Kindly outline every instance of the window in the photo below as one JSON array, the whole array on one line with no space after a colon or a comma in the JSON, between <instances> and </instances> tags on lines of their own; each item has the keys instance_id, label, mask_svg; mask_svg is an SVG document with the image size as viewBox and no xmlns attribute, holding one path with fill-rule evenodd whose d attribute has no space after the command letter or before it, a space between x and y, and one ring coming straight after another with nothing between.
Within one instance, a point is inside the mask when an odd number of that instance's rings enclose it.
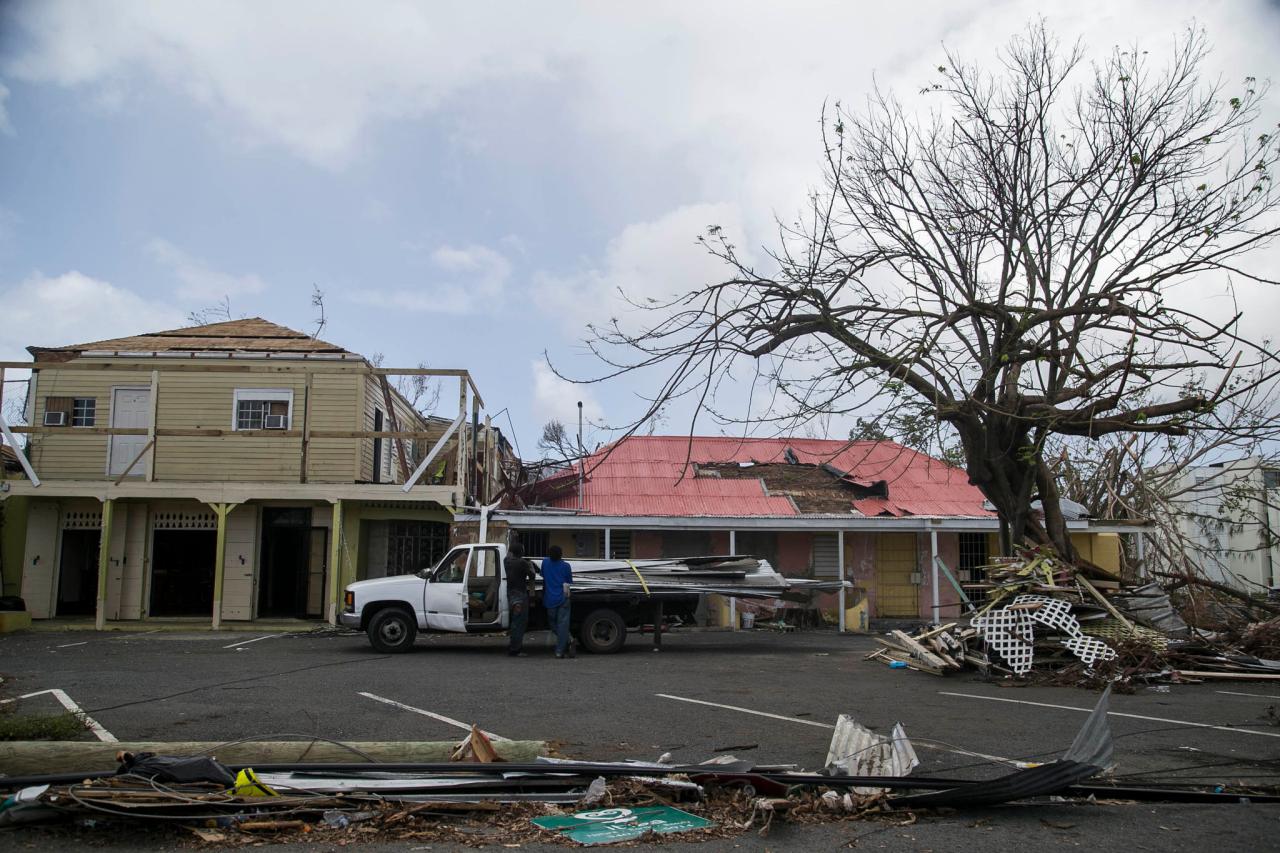
<instances>
[{"instance_id":1,"label":"window","mask_svg":"<svg viewBox=\"0 0 1280 853\"><path fill-rule=\"evenodd\" d=\"M96 398L73 398L71 425L75 427L91 427L95 425L96 407Z\"/></svg>"},{"instance_id":2,"label":"window","mask_svg":"<svg viewBox=\"0 0 1280 853\"><path fill-rule=\"evenodd\" d=\"M988 548L988 536L984 533L959 533L958 538L958 568L962 582L967 578L969 583L982 583L986 581L985 566L989 563ZM970 589L965 592L973 603L985 603L990 595L987 590Z\"/></svg>"},{"instance_id":3,"label":"window","mask_svg":"<svg viewBox=\"0 0 1280 853\"><path fill-rule=\"evenodd\" d=\"M293 392L288 389L236 389L233 428L237 430L288 429L290 425Z\"/></svg>"},{"instance_id":4,"label":"window","mask_svg":"<svg viewBox=\"0 0 1280 853\"><path fill-rule=\"evenodd\" d=\"M547 554L549 547L549 533L544 530L522 530L517 533L518 542L522 545L526 557L541 557Z\"/></svg>"},{"instance_id":5,"label":"window","mask_svg":"<svg viewBox=\"0 0 1280 853\"><path fill-rule=\"evenodd\" d=\"M1267 489L1275 489L1280 488L1280 470L1274 469L1263 469L1264 487Z\"/></svg>"},{"instance_id":6,"label":"window","mask_svg":"<svg viewBox=\"0 0 1280 853\"><path fill-rule=\"evenodd\" d=\"M596 558L600 556L602 547L601 543L602 539L600 531L578 531L573 533L574 549L574 556L580 558Z\"/></svg>"},{"instance_id":7,"label":"window","mask_svg":"<svg viewBox=\"0 0 1280 853\"><path fill-rule=\"evenodd\" d=\"M632 557L631 534L631 530L612 530L609 537L610 559L629 559Z\"/></svg>"},{"instance_id":8,"label":"window","mask_svg":"<svg viewBox=\"0 0 1280 853\"><path fill-rule=\"evenodd\" d=\"M448 544L449 527L448 523L399 520L389 522L387 575L402 575L415 573L422 569L434 566L446 552Z\"/></svg>"}]
</instances>

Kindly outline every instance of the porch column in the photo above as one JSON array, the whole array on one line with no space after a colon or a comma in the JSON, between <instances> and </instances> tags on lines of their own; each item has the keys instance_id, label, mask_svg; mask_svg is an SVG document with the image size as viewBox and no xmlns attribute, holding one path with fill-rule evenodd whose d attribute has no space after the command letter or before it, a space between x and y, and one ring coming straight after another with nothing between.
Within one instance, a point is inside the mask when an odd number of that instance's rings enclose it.
<instances>
[{"instance_id":1,"label":"porch column","mask_svg":"<svg viewBox=\"0 0 1280 853\"><path fill-rule=\"evenodd\" d=\"M107 594L108 568L109 564L114 503L114 499L104 499L102 508L99 553L98 560L96 607L95 614L95 628L100 631L105 629L105 617Z\"/></svg>"},{"instance_id":2,"label":"porch column","mask_svg":"<svg viewBox=\"0 0 1280 853\"><path fill-rule=\"evenodd\" d=\"M731 630L735 631L739 630L739 627L736 604L736 598L731 596L729 599L729 609L731 625ZM736 556L737 551L736 546L736 531L731 529L729 532L729 546L730 556Z\"/></svg>"},{"instance_id":3,"label":"porch column","mask_svg":"<svg viewBox=\"0 0 1280 853\"><path fill-rule=\"evenodd\" d=\"M611 559L611 528L605 527L603 534L603 559Z\"/></svg>"},{"instance_id":4,"label":"porch column","mask_svg":"<svg viewBox=\"0 0 1280 853\"><path fill-rule=\"evenodd\" d=\"M847 631L846 617L845 563L844 542L844 530L837 530L838 576L841 584L838 593L838 605L839 609L838 626L839 633L843 633Z\"/></svg>"},{"instance_id":5,"label":"porch column","mask_svg":"<svg viewBox=\"0 0 1280 853\"><path fill-rule=\"evenodd\" d=\"M333 501L333 512L331 528L329 567L329 590L327 612L327 620L329 624L336 626L341 587L341 561L342 551L341 544L343 536L343 502L340 498Z\"/></svg>"},{"instance_id":6,"label":"porch column","mask_svg":"<svg viewBox=\"0 0 1280 853\"><path fill-rule=\"evenodd\" d=\"M934 626L940 624L940 598L938 565L939 561L938 538L936 530L930 530L931 542L931 576L932 598L932 618Z\"/></svg>"},{"instance_id":7,"label":"porch column","mask_svg":"<svg viewBox=\"0 0 1280 853\"><path fill-rule=\"evenodd\" d=\"M1136 544L1137 559L1140 573L1139 577L1144 578L1151 577L1147 569L1145 561L1145 549L1146 539L1145 532L1139 531L1137 535Z\"/></svg>"},{"instance_id":8,"label":"porch column","mask_svg":"<svg viewBox=\"0 0 1280 853\"><path fill-rule=\"evenodd\" d=\"M211 627L215 630L220 630L222 600L225 570L226 520L228 514L237 505L233 503L209 503L217 518L212 616Z\"/></svg>"}]
</instances>

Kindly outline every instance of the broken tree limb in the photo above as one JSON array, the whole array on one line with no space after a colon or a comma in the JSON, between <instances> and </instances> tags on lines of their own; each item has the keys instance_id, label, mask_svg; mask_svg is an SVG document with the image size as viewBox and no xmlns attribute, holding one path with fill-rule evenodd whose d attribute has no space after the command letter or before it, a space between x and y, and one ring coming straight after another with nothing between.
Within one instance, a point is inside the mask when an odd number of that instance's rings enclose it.
<instances>
[{"instance_id":1,"label":"broken tree limb","mask_svg":"<svg viewBox=\"0 0 1280 853\"><path fill-rule=\"evenodd\" d=\"M1157 576L1172 579L1182 584L1188 584L1200 586L1211 589L1237 599L1252 607L1268 612L1280 614L1280 605L1258 599L1227 585L1186 573L1154 572Z\"/></svg>"}]
</instances>

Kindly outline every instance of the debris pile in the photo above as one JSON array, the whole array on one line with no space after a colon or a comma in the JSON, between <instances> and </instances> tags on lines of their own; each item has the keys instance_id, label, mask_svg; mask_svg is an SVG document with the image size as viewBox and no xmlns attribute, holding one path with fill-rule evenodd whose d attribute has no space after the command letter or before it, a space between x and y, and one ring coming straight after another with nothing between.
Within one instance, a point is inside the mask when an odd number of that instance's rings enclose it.
<instances>
[{"instance_id":1,"label":"debris pile","mask_svg":"<svg viewBox=\"0 0 1280 853\"><path fill-rule=\"evenodd\" d=\"M1090 687L1135 681L1221 679L1280 680L1280 619L1245 624L1233 631L1205 633L1188 626L1173 605L1168 593L1155 584L1126 585L1096 566L1069 564L1046 552L1030 549L1016 558L1002 560L985 567L985 581L966 585L967 590L984 592L988 600L979 608L966 598L971 610L966 619L922 629L913 635L898 629L876 640L883 646L865 657L898 668L908 668L940 676L972 667L985 674L1035 678Z\"/></svg>"},{"instance_id":2,"label":"debris pile","mask_svg":"<svg viewBox=\"0 0 1280 853\"><path fill-rule=\"evenodd\" d=\"M900 723L888 736L878 735L844 714L839 717L823 769L811 773L789 765L764 765L722 756L700 764L580 761L545 757L522 763L503 761L499 750L476 727L460 748L471 760L435 763L263 764L254 767L222 764L214 758L120 753L116 770L1 779L0 826L55 820L92 827L105 820L134 826L179 827L209 844L260 844L264 839L344 844L356 842L406 840L470 845L499 843L509 846L563 839L591 845L679 834L682 839L729 837L752 829L764 835L776 820L803 822L888 817L920 809L976 807L1046 797L1221 803L1280 802L1275 793L1244 788L1228 791L1173 785L1137 788L1091 781L1112 765L1113 742L1108 723L1109 690L1104 692L1070 747L1059 759L1002 770L991 778L914 777L917 756Z\"/></svg>"}]
</instances>

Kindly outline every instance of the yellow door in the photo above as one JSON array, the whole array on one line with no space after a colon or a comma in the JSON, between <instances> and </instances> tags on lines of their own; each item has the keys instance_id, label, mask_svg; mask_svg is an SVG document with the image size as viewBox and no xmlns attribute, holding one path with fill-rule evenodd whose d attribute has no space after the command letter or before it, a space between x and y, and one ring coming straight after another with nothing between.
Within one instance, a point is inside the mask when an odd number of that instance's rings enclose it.
<instances>
[{"instance_id":1,"label":"yellow door","mask_svg":"<svg viewBox=\"0 0 1280 853\"><path fill-rule=\"evenodd\" d=\"M905 618L916 617L919 611L917 586L912 581L912 574L917 571L917 546L915 533L881 534L877 536L875 546L876 590L876 616L883 618Z\"/></svg>"}]
</instances>

